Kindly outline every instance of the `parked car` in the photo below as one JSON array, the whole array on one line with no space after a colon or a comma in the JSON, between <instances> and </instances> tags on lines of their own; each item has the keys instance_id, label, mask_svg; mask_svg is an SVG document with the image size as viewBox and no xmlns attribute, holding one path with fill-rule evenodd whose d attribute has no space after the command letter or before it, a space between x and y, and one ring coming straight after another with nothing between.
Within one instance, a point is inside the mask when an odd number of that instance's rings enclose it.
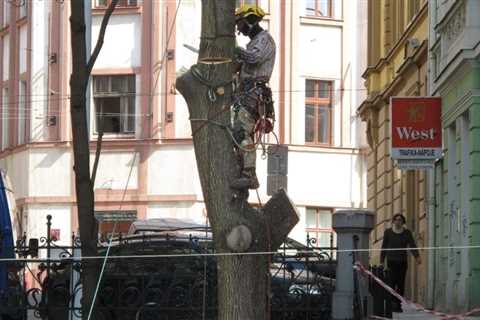
<instances>
[{"instance_id":1,"label":"parked car","mask_svg":"<svg viewBox=\"0 0 480 320\"><path fill-rule=\"evenodd\" d=\"M207 226L190 221L174 219L151 219L135 221L126 235L118 235L112 239L109 255L98 292L94 316L95 320L168 319L216 319L217 307L217 281L215 256L202 254L214 252L211 230ZM329 317L331 306L331 296L335 283L334 274L336 263L327 253L302 244L292 239L287 239L278 254L272 257L271 272L271 291L272 319L325 319ZM66 259L61 262L50 265L50 280L42 282L40 299L33 309L37 311L39 318L53 320L80 319L80 303L81 288L79 280L80 265L73 259ZM98 251L100 255L106 254L110 241L104 241L99 244ZM68 251L72 256L79 250L77 245Z\"/></svg>"}]
</instances>

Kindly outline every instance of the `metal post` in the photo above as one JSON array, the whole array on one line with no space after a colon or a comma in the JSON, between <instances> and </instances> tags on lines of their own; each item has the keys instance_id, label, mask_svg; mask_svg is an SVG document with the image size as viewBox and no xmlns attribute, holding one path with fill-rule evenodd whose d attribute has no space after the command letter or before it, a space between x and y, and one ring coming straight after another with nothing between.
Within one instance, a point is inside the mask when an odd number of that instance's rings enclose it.
<instances>
[{"instance_id":1,"label":"metal post","mask_svg":"<svg viewBox=\"0 0 480 320\"><path fill-rule=\"evenodd\" d=\"M356 282L354 276L354 271L352 263L352 258L356 241L358 244L358 249L367 249L369 246L369 234L374 225L374 213L364 210L342 210L334 213L333 218L333 227L337 235L337 246L339 251L337 256L336 284L332 304L332 318L337 320L354 319L354 303ZM358 278L358 290L361 294L360 303L366 298L371 301L368 292L368 283L366 279ZM368 263L368 252L358 252L354 258L366 266Z\"/></svg>"},{"instance_id":2,"label":"metal post","mask_svg":"<svg viewBox=\"0 0 480 320\"><path fill-rule=\"evenodd\" d=\"M46 240L47 250L47 260L46 258L47 263L46 270L47 271L46 282L44 280L44 283L46 283L46 287L43 288L43 292L44 292L46 297L46 301L47 315L49 314L49 299L48 299L50 283L51 259L51 240L52 242L51 233L51 223L52 217L51 215L47 215L47 236Z\"/></svg>"},{"instance_id":3,"label":"metal post","mask_svg":"<svg viewBox=\"0 0 480 320\"><path fill-rule=\"evenodd\" d=\"M428 225L428 247L435 247L435 228L436 224L435 209L435 169L426 171L427 175L428 201L427 219ZM436 250L428 250L428 257L427 264L428 272L427 299L427 308L434 308L435 278L435 271Z\"/></svg>"}]
</instances>

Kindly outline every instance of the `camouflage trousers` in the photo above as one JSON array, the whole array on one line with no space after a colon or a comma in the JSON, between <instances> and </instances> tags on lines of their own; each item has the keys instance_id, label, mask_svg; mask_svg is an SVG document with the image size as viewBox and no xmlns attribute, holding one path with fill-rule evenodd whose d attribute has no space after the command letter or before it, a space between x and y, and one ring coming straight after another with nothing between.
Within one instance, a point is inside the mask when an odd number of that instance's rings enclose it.
<instances>
[{"instance_id":1,"label":"camouflage trousers","mask_svg":"<svg viewBox=\"0 0 480 320\"><path fill-rule=\"evenodd\" d=\"M233 126L234 136L236 140L237 148L239 156L241 157L243 170L256 167L256 148L254 140L254 133L256 122L257 121L245 108L239 107L234 111L233 120Z\"/></svg>"}]
</instances>

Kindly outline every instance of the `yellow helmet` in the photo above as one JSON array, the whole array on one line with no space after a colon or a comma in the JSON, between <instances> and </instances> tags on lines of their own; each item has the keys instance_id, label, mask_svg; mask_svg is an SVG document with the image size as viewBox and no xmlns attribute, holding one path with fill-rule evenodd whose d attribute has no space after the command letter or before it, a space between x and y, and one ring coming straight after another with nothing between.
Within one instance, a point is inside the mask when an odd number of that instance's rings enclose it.
<instances>
[{"instance_id":1,"label":"yellow helmet","mask_svg":"<svg viewBox=\"0 0 480 320\"><path fill-rule=\"evenodd\" d=\"M236 20L247 17L253 15L257 17L261 20L265 15L265 13L262 8L256 5L251 5L245 4L236 10L235 15Z\"/></svg>"}]
</instances>

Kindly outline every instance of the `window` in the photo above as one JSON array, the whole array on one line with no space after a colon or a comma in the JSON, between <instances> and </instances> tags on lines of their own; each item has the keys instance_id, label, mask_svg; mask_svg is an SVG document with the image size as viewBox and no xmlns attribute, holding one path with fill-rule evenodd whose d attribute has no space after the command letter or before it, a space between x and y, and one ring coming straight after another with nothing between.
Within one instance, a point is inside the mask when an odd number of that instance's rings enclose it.
<instances>
[{"instance_id":1,"label":"window","mask_svg":"<svg viewBox=\"0 0 480 320\"><path fill-rule=\"evenodd\" d=\"M306 80L305 101L305 143L329 145L331 144L332 110L332 81Z\"/></svg>"},{"instance_id":2,"label":"window","mask_svg":"<svg viewBox=\"0 0 480 320\"><path fill-rule=\"evenodd\" d=\"M236 8L238 8L243 5L252 5L256 4L259 5L258 0L236 0Z\"/></svg>"},{"instance_id":3,"label":"window","mask_svg":"<svg viewBox=\"0 0 480 320\"><path fill-rule=\"evenodd\" d=\"M333 13L332 4L332 0L305 0L305 12L306 16L327 17L332 17L332 11Z\"/></svg>"},{"instance_id":4,"label":"window","mask_svg":"<svg viewBox=\"0 0 480 320\"><path fill-rule=\"evenodd\" d=\"M20 81L19 86L19 96L18 117L18 144L20 145L25 143L25 132L26 114L25 110L26 108L26 81Z\"/></svg>"},{"instance_id":5,"label":"window","mask_svg":"<svg viewBox=\"0 0 480 320\"><path fill-rule=\"evenodd\" d=\"M117 7L137 7L138 5L138 0L119 0L117 4ZM111 2L111 0L94 0L94 8L105 8L109 6Z\"/></svg>"},{"instance_id":6,"label":"window","mask_svg":"<svg viewBox=\"0 0 480 320\"><path fill-rule=\"evenodd\" d=\"M19 18L23 18L27 16L28 9L28 5L29 1L25 0L24 1L23 0L19 6L18 17Z\"/></svg>"},{"instance_id":7,"label":"window","mask_svg":"<svg viewBox=\"0 0 480 320\"><path fill-rule=\"evenodd\" d=\"M333 229L332 228L332 209L310 208L306 208L306 230L310 238L316 239L316 243L315 246L320 247L328 247L335 246L336 241L336 237Z\"/></svg>"},{"instance_id":8,"label":"window","mask_svg":"<svg viewBox=\"0 0 480 320\"><path fill-rule=\"evenodd\" d=\"M6 149L8 147L9 143L9 139L8 135L9 131L9 93L8 88L4 88L2 92L2 150Z\"/></svg>"},{"instance_id":9,"label":"window","mask_svg":"<svg viewBox=\"0 0 480 320\"><path fill-rule=\"evenodd\" d=\"M95 131L98 132L99 126L103 118L103 133L135 133L135 75L125 75L123 76L94 76L93 80L94 88L94 96L96 120L96 127Z\"/></svg>"},{"instance_id":10,"label":"window","mask_svg":"<svg viewBox=\"0 0 480 320\"><path fill-rule=\"evenodd\" d=\"M8 26L10 19L10 3L7 1L3 1L3 11L2 22L2 26L4 27Z\"/></svg>"},{"instance_id":11,"label":"window","mask_svg":"<svg viewBox=\"0 0 480 320\"><path fill-rule=\"evenodd\" d=\"M120 233L124 234L128 233L130 226L137 218L137 212L133 210L128 211L95 211L95 217L98 222L98 232L105 240L109 238L113 231L114 226L116 222L115 235Z\"/></svg>"}]
</instances>

